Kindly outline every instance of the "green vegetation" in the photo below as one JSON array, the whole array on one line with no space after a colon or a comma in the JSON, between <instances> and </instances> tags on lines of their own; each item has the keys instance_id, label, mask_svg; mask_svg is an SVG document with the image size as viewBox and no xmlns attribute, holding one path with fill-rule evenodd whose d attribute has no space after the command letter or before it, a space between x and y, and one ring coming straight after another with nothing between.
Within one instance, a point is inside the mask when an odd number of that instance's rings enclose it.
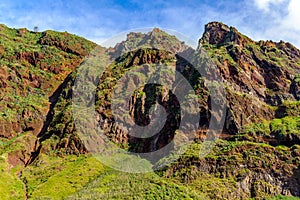
<instances>
[{"instance_id":1,"label":"green vegetation","mask_svg":"<svg viewBox=\"0 0 300 200\"><path fill-rule=\"evenodd\" d=\"M11 200L17 200L15 199L21 200L25 198L24 191L25 190L24 186L22 182L18 177L18 171L19 171L18 167L12 168L8 163L8 155L3 153L0 157L0 199Z\"/></svg>"},{"instance_id":2,"label":"green vegetation","mask_svg":"<svg viewBox=\"0 0 300 200\"><path fill-rule=\"evenodd\" d=\"M281 104L283 105L280 105L276 111L278 113L279 117L290 116L300 116L300 101L285 101Z\"/></svg>"},{"instance_id":3,"label":"green vegetation","mask_svg":"<svg viewBox=\"0 0 300 200\"><path fill-rule=\"evenodd\" d=\"M32 165L28 167L23 171L22 178L25 183L26 183L28 192L27 194L30 198L35 199L50 197L52 199L61 199L70 195L74 193L78 190L84 185L95 178L101 173L105 171L104 167L99 161L92 157L87 157L83 155L78 157L74 156L68 156L64 158L59 158L44 156L40 158Z\"/></svg>"},{"instance_id":4,"label":"green vegetation","mask_svg":"<svg viewBox=\"0 0 300 200\"><path fill-rule=\"evenodd\" d=\"M300 74L296 74L294 78L294 80L296 83L300 83Z\"/></svg>"},{"instance_id":5,"label":"green vegetation","mask_svg":"<svg viewBox=\"0 0 300 200\"><path fill-rule=\"evenodd\" d=\"M227 47L226 45L220 45L216 44L216 45L207 44L203 44L202 47L203 48L205 49L208 54L208 56L214 58L214 61L217 63L222 64L220 65L224 64L224 60L225 61L229 62L231 66L235 66L238 67L237 63L236 62L230 55L228 52ZM234 49L238 48L230 44L229 48Z\"/></svg>"},{"instance_id":6,"label":"green vegetation","mask_svg":"<svg viewBox=\"0 0 300 200\"><path fill-rule=\"evenodd\" d=\"M188 147L187 151L182 155L179 158L176 162L171 164L166 168L159 172L160 175L174 181L179 184L184 184L194 191L205 194L210 199L230 199L236 195L246 199L250 198L254 194L262 198L272 197L273 195L268 193L268 191L277 191L277 186L265 179L259 181L255 181L256 177L272 173L270 167L278 173L285 169L289 169L289 173L296 169L300 163L299 157L292 162L288 161L293 154L292 150L286 147L279 148L275 148L267 144L243 141L230 141L218 140L212 151L204 158L199 157L203 144L199 143L195 143ZM241 183L245 181L251 181L247 184L247 188L242 188ZM172 155L160 161L168 163L168 159L173 160Z\"/></svg>"},{"instance_id":7,"label":"green vegetation","mask_svg":"<svg viewBox=\"0 0 300 200\"><path fill-rule=\"evenodd\" d=\"M21 179L25 184L28 198L32 199L139 199L227 199L231 193L236 193L240 181L247 177L251 177L251 170L266 170L256 173L270 173L267 171L269 166L281 165L275 170L288 169L292 169L289 163L285 162L291 153L289 149L278 149L268 145L243 141L231 142L222 140L218 140L212 152L204 158L199 157L202 145L201 143L194 143L186 149L185 153L177 161L161 171L137 174L125 173L114 170L103 165L94 157L82 155L78 156L71 155L62 157L56 157L43 154L32 164L24 169L22 173ZM4 180L11 180L15 185L13 191L19 191L18 195L21 196L24 189L22 182L16 177L7 174ZM260 192L261 197L270 197L270 195L262 191L259 185L263 184L263 187L273 189L274 186L266 181L253 183L258 187L253 191ZM211 166L213 173L211 173L204 168L209 163L215 163L223 165L219 168ZM241 194L245 197L250 197L250 193L245 192ZM289 198L280 196L276 198L288 199ZM167 160L163 160L160 162L167 162Z\"/></svg>"},{"instance_id":8,"label":"green vegetation","mask_svg":"<svg viewBox=\"0 0 300 200\"><path fill-rule=\"evenodd\" d=\"M299 200L300 198L298 197L285 196L279 195L279 196L272 198L266 199L269 200Z\"/></svg>"},{"instance_id":9,"label":"green vegetation","mask_svg":"<svg viewBox=\"0 0 300 200\"><path fill-rule=\"evenodd\" d=\"M282 136L290 134L300 134L300 116L298 117L287 117L280 119L275 119L270 123L270 127L271 133L275 133L279 135L279 137Z\"/></svg>"},{"instance_id":10,"label":"green vegetation","mask_svg":"<svg viewBox=\"0 0 300 200\"><path fill-rule=\"evenodd\" d=\"M181 185L176 184L171 181L161 177L153 173L139 174L131 174L113 171L108 171L108 172L101 174L97 179L85 186L82 190L67 199L149 199L153 200L158 199L200 199L205 199L205 196L200 195L193 191Z\"/></svg>"},{"instance_id":11,"label":"green vegetation","mask_svg":"<svg viewBox=\"0 0 300 200\"><path fill-rule=\"evenodd\" d=\"M296 137L300 137L300 116L296 116L298 117L287 117L275 119L271 121L266 121L262 123L254 124L250 124L245 126L243 132L247 134L251 133L252 135L269 136L275 136L275 137L278 141L279 144L281 139L282 140L283 140L291 135L295 135Z\"/></svg>"},{"instance_id":12,"label":"green vegetation","mask_svg":"<svg viewBox=\"0 0 300 200\"><path fill-rule=\"evenodd\" d=\"M46 199L44 198L54 199L129 199L204 199L202 195L200 195L184 186L173 183L169 180L159 176L154 173L133 174L116 171L102 165L96 158L82 155L78 157L74 156L67 156L63 158L56 158L43 155L30 166L23 170L22 179L26 184L29 199Z\"/></svg>"}]
</instances>

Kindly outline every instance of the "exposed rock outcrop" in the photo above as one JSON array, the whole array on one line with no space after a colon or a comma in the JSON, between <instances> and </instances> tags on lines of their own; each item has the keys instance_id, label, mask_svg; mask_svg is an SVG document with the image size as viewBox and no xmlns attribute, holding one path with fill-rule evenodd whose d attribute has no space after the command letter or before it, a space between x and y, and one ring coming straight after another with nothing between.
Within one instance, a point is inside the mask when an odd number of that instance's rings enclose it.
<instances>
[{"instance_id":1,"label":"exposed rock outcrop","mask_svg":"<svg viewBox=\"0 0 300 200\"><path fill-rule=\"evenodd\" d=\"M235 28L217 22L213 22L206 25L204 34L200 41L200 48L208 54L214 62L222 77L224 86L226 88L227 110L224 128L224 137L229 138L241 131L243 126L252 123L257 123L267 120L273 119L279 114L270 106L277 106L286 101L295 101L296 78L290 75L297 72L300 69L297 63L300 59L298 56L299 50L287 43L281 42L277 43L270 41L262 42L264 41L256 42L238 32ZM175 38L158 29L154 29L153 31L146 34L140 33L131 33L127 35L127 40L116 45L115 49L108 52L112 57L119 56L116 60L118 67L113 66L109 67L100 79L98 89L97 104L98 112L100 116L98 120L112 140L125 146L129 143L139 146L138 151L142 152L151 150L154 146L150 145L151 141L146 142L148 145L136 145L137 141L129 137L127 132L123 130L115 124L113 116L111 114L111 92L119 77L132 67L147 64L159 64L167 61L172 63L172 60L178 63L173 63L177 68L189 81L196 91L196 94L201 96L199 103L201 106L201 119L199 123L202 130L196 138L203 138L208 127L210 112L208 103L209 97L209 93L199 81L201 77L193 68L193 64L183 60L180 51L189 51L191 55L196 55L184 44ZM129 104L132 110L131 117L136 119L136 121L147 121L145 115L152 105L145 105L146 98L153 98L151 94L141 88L139 91L147 94L143 101L137 93ZM132 83L134 88L139 81L139 77L135 75L135 79ZM168 140L164 142L157 140L157 146L163 146ZM145 48L152 44L156 49ZM162 99L157 100L162 104L167 103ZM171 99L168 93L166 99ZM159 43L160 39L166 43ZM63 128L60 135L64 135ZM174 128L179 126L175 123ZM161 44L163 49L159 49ZM284 59L284 63L279 61ZM168 129L173 130L169 126ZM142 146L144 150L140 149Z\"/></svg>"}]
</instances>

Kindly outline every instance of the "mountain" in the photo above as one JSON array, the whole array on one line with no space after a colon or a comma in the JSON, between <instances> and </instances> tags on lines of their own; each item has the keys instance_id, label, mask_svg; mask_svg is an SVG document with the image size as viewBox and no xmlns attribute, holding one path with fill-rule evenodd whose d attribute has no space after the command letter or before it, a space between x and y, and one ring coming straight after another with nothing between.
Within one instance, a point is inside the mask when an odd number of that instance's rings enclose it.
<instances>
[{"instance_id":1,"label":"mountain","mask_svg":"<svg viewBox=\"0 0 300 200\"><path fill-rule=\"evenodd\" d=\"M141 48L156 48L162 50L164 50L177 53L182 52L189 48L184 42L180 41L174 36L170 35L163 31L157 28L154 28L151 32L145 33L136 33L132 32L128 34L126 40L119 43L113 48L112 48L110 53L112 57L116 58L124 54L124 53L132 51Z\"/></svg>"},{"instance_id":2,"label":"mountain","mask_svg":"<svg viewBox=\"0 0 300 200\"><path fill-rule=\"evenodd\" d=\"M198 48L194 50L183 42L161 30L156 28L148 33L129 33L126 40L119 43L113 48L107 49L75 35L53 31L33 32L23 29L11 29L2 24L0 28L0 52L1 62L0 87L0 121L2 125L0 133L1 158L0 195L4 199L38 199L42 198L63 199L132 199L137 198L152 199L258 199L300 197L300 70L300 51L290 43L267 41L254 41L234 28L219 22L211 22L205 26L205 30L199 42ZM102 164L93 155L93 146L82 139L82 130L73 112L74 96L79 75L83 67L92 65L96 62L96 68L86 72L87 81L78 84L91 84L96 92L87 107L96 106L95 119L86 123L93 128L98 127L104 130L104 135L120 148L133 153L144 153L144 161L135 165L152 166L157 171L140 174L130 174L113 169ZM154 122L161 126L157 134L142 138L132 135L134 122L141 127L148 126L155 115L152 111L158 103L165 110L166 116L165 122L160 120ZM183 137L192 139L185 152L177 157L175 153L156 153L176 139L182 126ZM199 156L199 152L210 138L211 122L223 120L224 126L214 131L219 133L212 150L204 157ZM195 93L196 101L185 110L181 98L175 94L185 94L189 87L174 87L174 83L185 79ZM215 95L209 83L212 76L212 82L218 80L215 86L224 89L224 103L219 103L223 109L214 110ZM129 111L128 116L114 113L120 105L124 106L122 92L133 88L129 102L125 102ZM162 76L167 86L177 89L172 90L159 83L141 85L153 71ZM90 58L100 55L101 63L106 66L101 77L96 77L97 61ZM88 142L97 144L101 150L104 140L91 140L94 135L90 133ZM195 132L192 123L185 123L182 119L187 116L199 126ZM126 155L121 155L122 163L131 158ZM174 69L182 75L173 75L168 69ZM147 129L136 129L148 136ZM84 94L78 93L82 99L87 98ZM169 149L176 150L176 144Z\"/></svg>"}]
</instances>

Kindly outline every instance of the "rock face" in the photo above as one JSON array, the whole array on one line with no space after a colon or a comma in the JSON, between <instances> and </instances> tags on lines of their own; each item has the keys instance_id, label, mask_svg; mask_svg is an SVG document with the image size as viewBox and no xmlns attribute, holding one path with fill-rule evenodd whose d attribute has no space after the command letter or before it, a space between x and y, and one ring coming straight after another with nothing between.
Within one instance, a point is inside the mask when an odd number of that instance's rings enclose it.
<instances>
[{"instance_id":1,"label":"rock face","mask_svg":"<svg viewBox=\"0 0 300 200\"><path fill-rule=\"evenodd\" d=\"M276 101L276 95L286 99L294 100L289 91L293 78L293 74L297 74L299 71L299 50L287 43L282 42L276 43L271 41L263 42L264 41L255 42L240 33L234 28L230 28L223 24L217 23L211 23L207 25L204 33L199 45L213 57L217 55L220 57L214 59L220 69L222 74L228 85L230 85L233 89L243 93L249 93L262 99L267 103L280 104L280 101ZM270 102L273 98L274 103ZM227 38L234 38L232 39L225 39Z\"/></svg>"},{"instance_id":2,"label":"rock face","mask_svg":"<svg viewBox=\"0 0 300 200\"><path fill-rule=\"evenodd\" d=\"M245 125L274 119L280 112L280 106L287 101L296 102L298 87L293 74L299 73L299 50L287 43L282 42L276 43L271 41L263 42L255 42L238 32L235 28L214 22L207 25L200 43L201 50L207 53L215 63L223 79L226 90L227 106L226 120L222 137L230 140L235 135L242 131ZM277 165L278 159L273 159L271 163L257 163L250 157L249 160L245 159L243 163L236 161L239 165L251 170L240 177L236 184L237 191L224 194L228 199L258 197L266 194L275 195L279 194L292 195L299 195L297 174L299 170L297 164L288 166L290 170L286 172L282 167ZM110 96L108 91L107 95L98 96L99 112L104 122L103 127L105 127L112 140L123 145L127 143L136 152L149 152L163 147L174 135L173 129L178 127L179 121L177 120L158 134L158 138L139 140L131 137L116 124L110 112ZM147 124L148 116L144 114L151 108L147 102L147 98L158 98L159 103L168 108L171 99L170 95L165 98L170 101L164 101L160 95L156 96L156 92L150 92L148 87L141 89L144 95L134 95L130 102L131 116L138 122ZM197 89L196 85L201 85L201 77L193 76L192 66L187 65L178 68L195 88L197 95L202 96L201 107L201 119L200 123L203 130L196 138L203 138L207 129L210 113L208 102L209 96L204 86ZM134 51L124 56L123 60L119 60L121 68L128 68L137 65L162 63L167 57L162 57L155 51ZM237 177L242 168L228 168L226 172L220 167L228 163L217 164L218 161L198 161L195 157L196 163L184 160L180 165L186 167L186 162L199 167L196 171L212 174L223 174L223 177L228 176ZM123 74L122 69L114 68L107 76L100 80L99 91L104 91L113 87L116 82L112 78L117 74ZM298 133L275 138L280 144L299 144ZM263 148L260 155L271 154L272 150ZM173 51L173 58L179 63L184 62L175 56L181 53ZM236 151L252 151L250 147L246 146ZM265 165L275 166L273 170L265 170ZM260 141L269 143L267 138L261 137ZM127 40L131 41L135 34L131 34ZM110 84L104 80L109 77ZM177 169L169 173L174 174ZM139 82L137 76L135 82ZM214 171L212 166L216 166Z\"/></svg>"},{"instance_id":3,"label":"rock face","mask_svg":"<svg viewBox=\"0 0 300 200\"><path fill-rule=\"evenodd\" d=\"M297 77L291 76L299 71L299 67L298 63L300 59L298 50L290 44L282 42L276 43L269 41L255 42L238 32L235 28L217 22L213 22L205 25L205 31L200 41L199 48L207 54L213 60L220 72L226 89L227 107L226 121L224 127L224 136L229 137L240 132L243 126L252 123L257 123L266 120L274 119L278 112L273 106L281 105L285 101L295 101L297 97ZM128 142L137 143L134 139L128 138L127 134L115 125L110 110L110 104L111 92L117 80L116 78L123 74L128 68L145 64L158 64L168 60L173 60L178 63L185 63L180 59L181 50L185 51L189 51L188 47L174 37L168 35L160 30L156 29L146 34L138 33L131 33L127 35L127 40L116 45L115 49L109 51L108 54L115 57L127 51L123 56L117 58L116 62L120 64L117 68L113 67L109 68L100 81L98 88L99 91L106 91L97 97L98 111L102 122L102 126L106 128L108 133L115 142L121 143L127 145ZM210 113L207 103L209 97L206 89L197 87L202 83L197 81L197 76L193 76L193 72L183 64L176 66L186 77L196 90L197 95L201 95L204 98L199 102L202 108L200 125L204 131L208 126ZM137 121L142 121L146 119L140 111L150 110L150 106L145 106L145 101L136 94L131 102L132 117L137 119ZM136 145L147 149L138 151L149 151L148 147L153 145L148 144L146 145ZM164 50L159 50L161 46L160 40L164 41ZM151 50L146 48L150 45L154 46L157 50ZM200 133L196 138L202 138L206 131ZM141 88L140 92L148 93ZM139 77L137 77L136 83L139 82ZM179 126L175 123L174 128ZM158 100L164 104L162 99ZM191 50L189 54L194 54ZM147 100L149 95L145 95ZM65 131L60 130L61 134Z\"/></svg>"},{"instance_id":4,"label":"rock face","mask_svg":"<svg viewBox=\"0 0 300 200\"><path fill-rule=\"evenodd\" d=\"M108 68L105 74L100 80L97 90L100 91L105 91L105 94L97 96L96 105L99 105L98 112L100 116L102 128L106 129L107 133L112 139L113 141L122 144L125 140L134 152L150 152L158 149L171 141L174 136L175 131L178 127L179 123L179 118L175 116L175 110L179 108L178 102L173 94L172 96L169 91L165 88L159 85L147 85L141 88L137 87L138 83L143 82L143 73L135 75L133 82L131 79L123 84L129 87L137 88L137 90L130 100L129 105L130 114L134 121L141 126L145 126L149 124L150 120L149 116L151 107L157 103L163 106L168 115L165 125L159 134L148 139L141 139L130 136L128 130L120 128L115 122L115 118L111 114L111 102L113 90L117 83L120 74L124 74L134 66L142 66L146 64L150 70L151 65L158 65L159 63L163 63L167 60L175 60L175 54L167 51L152 49L141 49L131 52L122 57L119 61L119 67L112 66L112 68ZM167 65L175 65L174 61L170 61ZM125 90L129 88L124 88Z\"/></svg>"},{"instance_id":5,"label":"rock face","mask_svg":"<svg viewBox=\"0 0 300 200\"><path fill-rule=\"evenodd\" d=\"M295 99L300 100L300 76L298 73L294 78L291 84L290 92L292 93Z\"/></svg>"},{"instance_id":6,"label":"rock face","mask_svg":"<svg viewBox=\"0 0 300 200\"><path fill-rule=\"evenodd\" d=\"M228 27L228 26L219 22L212 22L206 25L205 26L205 31L201 39L201 43L208 43L214 45L219 45L233 43L238 45L242 45L247 43L251 41L250 39L242 35L238 32L236 28L232 27Z\"/></svg>"},{"instance_id":7,"label":"rock face","mask_svg":"<svg viewBox=\"0 0 300 200\"><path fill-rule=\"evenodd\" d=\"M9 157L13 164L19 163L26 166L31 159L31 155L39 151L39 139L36 137L41 135L44 130L45 124L50 123L51 103L55 102L59 98L60 94L53 95L59 86L72 71L81 63L83 59L95 45L95 44L77 36L67 33L61 33L53 31L37 32L31 32L26 29L11 29L2 25L0 29L1 36L0 55L1 59L0 68L0 137L7 141L15 141L19 144L11 150Z\"/></svg>"},{"instance_id":8,"label":"rock face","mask_svg":"<svg viewBox=\"0 0 300 200\"><path fill-rule=\"evenodd\" d=\"M37 141L37 137L31 133L27 133L17 139L13 145L12 144L13 151L9 152L8 155L8 159L11 166L14 167L18 165L24 166L28 165L31 161L32 157L32 152L37 152L40 145L38 139ZM17 148L17 147L21 147L22 148Z\"/></svg>"},{"instance_id":9,"label":"rock face","mask_svg":"<svg viewBox=\"0 0 300 200\"><path fill-rule=\"evenodd\" d=\"M47 97L49 97L68 74L77 67L95 44L91 43L86 40L67 33L60 33L52 31L48 31L41 33L35 33L22 29L18 30L5 27L1 31L2 36L1 40L3 47L0 72L1 70L0 81L1 89L0 94L1 102L0 131L0 136L10 138L17 136L21 132L31 131L36 135L40 132L47 113L48 101ZM32 38L32 41L28 41L28 38ZM78 46L73 46L75 44Z\"/></svg>"},{"instance_id":10,"label":"rock face","mask_svg":"<svg viewBox=\"0 0 300 200\"><path fill-rule=\"evenodd\" d=\"M236 143L231 149L227 149L225 143L221 142L214 147L213 155L199 160L198 156L184 155L180 158L178 162L167 168L163 173L165 177L171 177L175 174L183 184L192 186L196 184L196 188L204 193L208 193L208 198L213 199L250 199L248 198L262 199L280 194L291 196L300 196L299 183L299 165L285 162L292 157L299 161L299 147L294 147L289 151L284 152L278 148L273 147L256 143ZM202 186L211 184L201 177L206 177L207 181L212 178L207 175L212 175L213 177L211 188L214 184L219 185L219 189L210 189ZM265 156L261 158L260 154Z\"/></svg>"},{"instance_id":11,"label":"rock face","mask_svg":"<svg viewBox=\"0 0 300 200\"><path fill-rule=\"evenodd\" d=\"M205 32L200 40L200 46L215 62L218 67L223 78L228 91L227 96L230 111L234 114L233 122L238 130L242 126L249 123L257 122L264 119L269 120L274 118L274 113L270 106L279 106L285 101L294 101L298 99L297 95L298 87L293 75L298 74L300 69L299 62L299 50L290 44L282 42L277 43L270 41L265 41L256 42L239 33L235 28L217 22L213 22L205 25ZM247 99L247 106L243 101L242 99Z\"/></svg>"},{"instance_id":12,"label":"rock face","mask_svg":"<svg viewBox=\"0 0 300 200\"><path fill-rule=\"evenodd\" d=\"M168 93L164 94L159 93L164 89L159 86L152 87L139 88L138 92L133 96L128 109L132 110L131 117L142 125L146 125L149 118L149 110L155 104L154 100L158 101L164 108L168 110L169 115L167 120L167 124L157 136L149 139L140 139L129 136L127 131L118 126L115 122L115 120L111 114L111 94L119 78L132 68L136 66L141 66L145 64L150 65L167 64L175 67L176 63L176 53L190 51L190 48L175 38L158 29L154 29L153 31L146 34L138 33L129 33L126 41L116 45L115 50L109 50L107 53L112 58L119 56L115 60L118 66L113 65L109 66L100 79L97 87L96 104L98 115L97 119L100 127L104 129L109 138L113 141L135 152L145 152L154 151L167 144L171 141L179 124L178 115L176 118L171 108L178 107L176 99L170 97ZM52 144L53 148L62 152L73 153L81 153L86 152L86 149L78 137L70 113L72 97L72 87L76 75L74 72L69 81L65 81L65 86L62 86L63 92L59 100L53 108L54 115L51 118L56 121L51 121L46 131L40 135L41 141L47 140L49 138L56 138L59 140ZM140 76L136 76L132 86L135 87L140 80ZM163 50L159 49L162 48L159 40L166 41ZM141 95L143 93L147 95L143 99ZM128 51L121 56L118 54ZM155 48L148 48L150 44ZM42 149L42 151L47 151L47 149Z\"/></svg>"}]
</instances>

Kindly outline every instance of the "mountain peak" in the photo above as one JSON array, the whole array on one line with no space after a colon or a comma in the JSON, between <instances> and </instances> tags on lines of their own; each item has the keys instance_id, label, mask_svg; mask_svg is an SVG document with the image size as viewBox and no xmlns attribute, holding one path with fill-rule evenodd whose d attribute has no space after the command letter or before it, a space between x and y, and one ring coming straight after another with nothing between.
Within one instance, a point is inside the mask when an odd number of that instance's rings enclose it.
<instances>
[{"instance_id":1,"label":"mountain peak","mask_svg":"<svg viewBox=\"0 0 300 200\"><path fill-rule=\"evenodd\" d=\"M205 29L208 30L214 28L218 28L228 31L230 30L230 27L227 25L221 22L213 21L214 22L209 22L209 23L205 25Z\"/></svg>"},{"instance_id":2,"label":"mountain peak","mask_svg":"<svg viewBox=\"0 0 300 200\"><path fill-rule=\"evenodd\" d=\"M124 53L127 52L141 48L147 48L158 49L168 51L173 53L177 53L182 52L188 49L189 47L183 42L177 39L176 36L168 34L168 33L158 28L154 28L153 30L147 33L135 32L130 32L127 36L126 40L119 43L112 49L110 49L110 53L112 57L116 58L120 56Z\"/></svg>"},{"instance_id":3,"label":"mountain peak","mask_svg":"<svg viewBox=\"0 0 300 200\"><path fill-rule=\"evenodd\" d=\"M151 31L154 32L160 32L162 31L158 28L155 28Z\"/></svg>"},{"instance_id":4,"label":"mountain peak","mask_svg":"<svg viewBox=\"0 0 300 200\"><path fill-rule=\"evenodd\" d=\"M243 45L243 43L247 41L251 41L252 40L243 35L234 27L230 27L225 24L221 22L211 22L207 24L206 23L204 33L200 41L201 45L206 43L214 45L216 44L219 45L227 43L232 43L232 42L239 45Z\"/></svg>"}]
</instances>

